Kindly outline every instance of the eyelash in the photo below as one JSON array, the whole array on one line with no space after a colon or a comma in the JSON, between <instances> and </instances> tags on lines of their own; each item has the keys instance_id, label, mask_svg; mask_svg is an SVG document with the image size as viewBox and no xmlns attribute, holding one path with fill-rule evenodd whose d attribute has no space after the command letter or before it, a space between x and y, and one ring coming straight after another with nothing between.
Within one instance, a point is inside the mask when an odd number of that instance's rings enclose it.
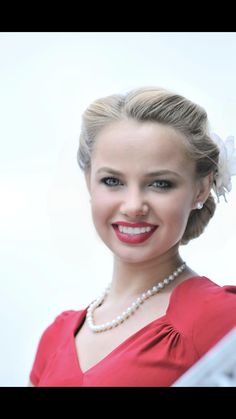
<instances>
[{"instance_id":1,"label":"eyelash","mask_svg":"<svg viewBox=\"0 0 236 419\"><path fill-rule=\"evenodd\" d=\"M171 189L169 188L173 187L173 183L167 180L156 180L151 184L156 183L161 183L166 185L164 186L154 187L155 189L159 189L157 188L164 190ZM106 184L104 185L110 188L115 188L121 185L116 184L115 186L114 184L112 185L108 183L107 182L107 181L113 179L111 180L119 181L120 183L119 179L118 179L114 177L106 177L101 179L101 183Z\"/></svg>"}]
</instances>

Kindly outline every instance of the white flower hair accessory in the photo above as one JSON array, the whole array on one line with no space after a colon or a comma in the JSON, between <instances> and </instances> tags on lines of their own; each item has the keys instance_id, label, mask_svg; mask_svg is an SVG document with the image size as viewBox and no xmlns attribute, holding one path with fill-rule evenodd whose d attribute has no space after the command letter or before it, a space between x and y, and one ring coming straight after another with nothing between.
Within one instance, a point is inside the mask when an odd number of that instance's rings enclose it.
<instances>
[{"instance_id":1,"label":"white flower hair accessory","mask_svg":"<svg viewBox=\"0 0 236 419\"><path fill-rule=\"evenodd\" d=\"M224 142L217 134L213 133L211 135L212 140L216 143L220 151L219 156L219 160L217 172L214 178L213 189L217 197L219 203L219 197L223 195L226 203L227 202L226 197L226 192L230 192L232 188L231 176L236 175L236 149L234 145L234 136L228 136Z\"/></svg>"}]
</instances>

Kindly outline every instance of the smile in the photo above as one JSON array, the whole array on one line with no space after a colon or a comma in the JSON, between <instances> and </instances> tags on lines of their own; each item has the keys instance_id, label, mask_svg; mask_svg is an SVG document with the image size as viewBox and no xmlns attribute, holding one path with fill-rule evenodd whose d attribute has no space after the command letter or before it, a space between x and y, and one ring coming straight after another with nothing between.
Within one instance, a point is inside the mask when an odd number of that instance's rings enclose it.
<instances>
[{"instance_id":1,"label":"smile","mask_svg":"<svg viewBox=\"0 0 236 419\"><path fill-rule=\"evenodd\" d=\"M123 242L125 243L134 244L138 244L143 242L150 238L154 232L158 227L159 226L151 225L146 225L130 227L131 226L127 223L121 223L124 225L118 224L112 224L112 226L118 239Z\"/></svg>"}]
</instances>

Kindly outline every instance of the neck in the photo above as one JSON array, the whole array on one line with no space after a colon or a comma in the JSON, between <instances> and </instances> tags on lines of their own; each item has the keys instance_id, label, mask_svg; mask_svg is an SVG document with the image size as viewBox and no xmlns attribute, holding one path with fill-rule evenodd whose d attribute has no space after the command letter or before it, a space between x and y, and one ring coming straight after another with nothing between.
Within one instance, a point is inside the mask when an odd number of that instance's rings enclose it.
<instances>
[{"instance_id":1,"label":"neck","mask_svg":"<svg viewBox=\"0 0 236 419\"><path fill-rule=\"evenodd\" d=\"M116 301L122 299L122 300L126 299L135 298L143 292L161 281L179 266L183 263L178 251L174 251L167 255L163 255L158 258L140 263L131 263L120 259L115 256L114 261L113 275L112 279L111 288L109 293L109 297L110 302ZM180 278L178 282L182 279Z\"/></svg>"}]
</instances>

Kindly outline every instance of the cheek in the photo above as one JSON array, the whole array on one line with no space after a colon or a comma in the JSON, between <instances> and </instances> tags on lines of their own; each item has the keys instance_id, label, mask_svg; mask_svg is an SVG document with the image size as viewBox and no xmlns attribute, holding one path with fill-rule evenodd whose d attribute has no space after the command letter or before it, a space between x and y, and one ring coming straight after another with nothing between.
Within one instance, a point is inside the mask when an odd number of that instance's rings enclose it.
<instances>
[{"instance_id":1,"label":"cheek","mask_svg":"<svg viewBox=\"0 0 236 419\"><path fill-rule=\"evenodd\" d=\"M189 215L191 211L192 197L183 193L184 194L176 194L176 196L173 195L172 199L167 201L164 206L162 212L164 219L167 221L169 226L175 230L176 229L181 228L181 225L185 226L189 217Z\"/></svg>"},{"instance_id":2,"label":"cheek","mask_svg":"<svg viewBox=\"0 0 236 419\"><path fill-rule=\"evenodd\" d=\"M100 190L100 192L97 191L92 194L91 205L92 214L93 218L95 224L99 225L100 224L104 224L109 217L111 217L112 204L111 199L109 199L106 193Z\"/></svg>"}]
</instances>

